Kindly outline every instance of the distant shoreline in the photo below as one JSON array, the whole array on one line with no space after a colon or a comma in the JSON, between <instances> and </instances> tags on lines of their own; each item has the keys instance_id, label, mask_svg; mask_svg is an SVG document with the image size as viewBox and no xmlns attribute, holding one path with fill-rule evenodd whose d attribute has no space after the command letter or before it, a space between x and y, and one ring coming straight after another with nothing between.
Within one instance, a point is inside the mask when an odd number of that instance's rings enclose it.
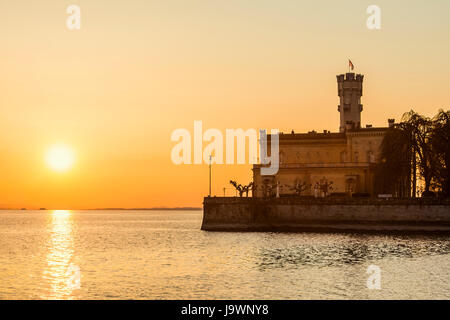
<instances>
[{"instance_id":1,"label":"distant shoreline","mask_svg":"<svg viewBox=\"0 0 450 320\"><path fill-rule=\"evenodd\" d=\"M101 211L118 211L122 210L127 211L199 211L204 209L201 207L155 207L153 208L105 208L83 209L63 209L65 210L96 211L96 210ZM0 211L10 210L25 211L44 211L59 210L63 210L61 209L49 209L43 208L39 209L35 209L29 208L31 209L23 208L0 208Z\"/></svg>"},{"instance_id":2,"label":"distant shoreline","mask_svg":"<svg viewBox=\"0 0 450 320\"><path fill-rule=\"evenodd\" d=\"M108 208L88 209L85 210L119 210L138 211L178 211L183 210L187 211L198 210L203 210L203 208L201 207L159 207L161 208L156 207L154 208Z\"/></svg>"}]
</instances>

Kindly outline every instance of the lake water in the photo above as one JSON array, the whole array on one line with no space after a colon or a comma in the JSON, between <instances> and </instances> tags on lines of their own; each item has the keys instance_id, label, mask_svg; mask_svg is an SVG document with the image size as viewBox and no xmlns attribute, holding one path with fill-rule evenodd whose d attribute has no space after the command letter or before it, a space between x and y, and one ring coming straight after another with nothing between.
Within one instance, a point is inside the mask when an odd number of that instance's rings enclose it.
<instances>
[{"instance_id":1,"label":"lake water","mask_svg":"<svg viewBox=\"0 0 450 320\"><path fill-rule=\"evenodd\" d=\"M415 235L404 236L384 235L291 233L236 233L206 232L200 230L202 211L0 211L0 299L332 299L450 299L450 237ZM368 290L366 283L369 276L366 272L369 265L375 265L381 268L381 290Z\"/></svg>"}]
</instances>

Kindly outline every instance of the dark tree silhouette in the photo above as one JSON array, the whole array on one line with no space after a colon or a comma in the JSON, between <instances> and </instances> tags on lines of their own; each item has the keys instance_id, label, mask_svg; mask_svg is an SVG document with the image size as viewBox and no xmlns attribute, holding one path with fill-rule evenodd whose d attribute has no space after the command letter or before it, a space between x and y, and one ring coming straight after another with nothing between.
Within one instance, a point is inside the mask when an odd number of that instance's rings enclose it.
<instances>
[{"instance_id":1,"label":"dark tree silhouette","mask_svg":"<svg viewBox=\"0 0 450 320\"><path fill-rule=\"evenodd\" d=\"M307 184L306 182L302 182L298 180L296 180L294 185L284 185L287 187L291 190L294 191L297 196L300 196L302 192L306 190L311 187L311 184Z\"/></svg>"},{"instance_id":2,"label":"dark tree silhouette","mask_svg":"<svg viewBox=\"0 0 450 320\"><path fill-rule=\"evenodd\" d=\"M415 177L415 172L411 172L413 163L412 157L413 153L412 130L409 123L400 123L388 129L381 144L381 160L376 173L377 192L382 193L391 193L400 196L409 196L411 174ZM415 189L415 182L413 182L413 189Z\"/></svg>"},{"instance_id":3,"label":"dark tree silhouette","mask_svg":"<svg viewBox=\"0 0 450 320\"><path fill-rule=\"evenodd\" d=\"M243 193L243 189L242 185L237 183L236 181L230 180L230 184L238 191L240 197L242 197Z\"/></svg>"},{"instance_id":4,"label":"dark tree silhouette","mask_svg":"<svg viewBox=\"0 0 450 320\"><path fill-rule=\"evenodd\" d=\"M440 111L432 120L411 110L403 115L402 122L390 128L386 133L381 146L381 162L378 166L376 176L377 192L392 193L398 196L415 197L418 189L417 184L418 177L423 180L423 195L433 194L430 189L436 187L449 191L447 170L450 160L448 155L449 117L449 112Z\"/></svg>"},{"instance_id":5,"label":"dark tree silhouette","mask_svg":"<svg viewBox=\"0 0 450 320\"><path fill-rule=\"evenodd\" d=\"M252 182L247 185L238 184L236 181L230 180L230 184L238 191L240 197L242 197L245 192L247 198L248 196L249 191L253 188L253 182Z\"/></svg>"},{"instance_id":6,"label":"dark tree silhouette","mask_svg":"<svg viewBox=\"0 0 450 320\"><path fill-rule=\"evenodd\" d=\"M261 185L260 188L263 194L263 197L269 197L269 198L274 196L274 190L276 190L277 184L275 183L266 182Z\"/></svg>"},{"instance_id":7,"label":"dark tree silhouette","mask_svg":"<svg viewBox=\"0 0 450 320\"><path fill-rule=\"evenodd\" d=\"M434 156L431 146L432 122L429 118L420 115L412 110L403 116L403 122L407 123L411 129L412 135L411 141L412 143L413 157L413 170L417 169L414 166L416 164L424 181L424 193L430 192L431 181L435 170L434 163L435 165Z\"/></svg>"},{"instance_id":8,"label":"dark tree silhouette","mask_svg":"<svg viewBox=\"0 0 450 320\"><path fill-rule=\"evenodd\" d=\"M432 119L433 123L433 131L431 137L432 147L435 163L435 167L433 181L436 188L441 189L444 196L446 197L450 197L450 111L445 111L441 109L436 116Z\"/></svg>"},{"instance_id":9,"label":"dark tree silhouette","mask_svg":"<svg viewBox=\"0 0 450 320\"><path fill-rule=\"evenodd\" d=\"M324 196L328 196L331 191L333 191L333 181L331 181L325 180L320 183L320 189L324 194Z\"/></svg>"},{"instance_id":10,"label":"dark tree silhouette","mask_svg":"<svg viewBox=\"0 0 450 320\"><path fill-rule=\"evenodd\" d=\"M250 190L253 190L253 182L251 182L247 185L243 186L243 191L245 192L246 196L247 198L248 196L248 194Z\"/></svg>"}]
</instances>

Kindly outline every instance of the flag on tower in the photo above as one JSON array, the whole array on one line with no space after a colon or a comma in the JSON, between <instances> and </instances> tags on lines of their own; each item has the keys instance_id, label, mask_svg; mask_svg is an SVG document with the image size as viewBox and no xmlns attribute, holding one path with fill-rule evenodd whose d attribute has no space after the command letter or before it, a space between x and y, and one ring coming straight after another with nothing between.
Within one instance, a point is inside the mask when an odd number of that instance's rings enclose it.
<instances>
[{"instance_id":1,"label":"flag on tower","mask_svg":"<svg viewBox=\"0 0 450 320\"><path fill-rule=\"evenodd\" d=\"M349 67L352 71L354 68L354 66L351 60L349 58Z\"/></svg>"}]
</instances>

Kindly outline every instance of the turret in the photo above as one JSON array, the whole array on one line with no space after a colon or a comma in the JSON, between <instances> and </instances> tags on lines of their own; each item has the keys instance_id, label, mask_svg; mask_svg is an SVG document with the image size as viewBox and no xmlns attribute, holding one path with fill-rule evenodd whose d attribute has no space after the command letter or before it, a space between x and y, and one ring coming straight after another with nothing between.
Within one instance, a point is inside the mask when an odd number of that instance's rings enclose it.
<instances>
[{"instance_id":1,"label":"turret","mask_svg":"<svg viewBox=\"0 0 450 320\"><path fill-rule=\"evenodd\" d=\"M361 104L361 100L363 85L363 81L364 75L352 73L347 73L345 74L337 75L338 89L338 95L340 98L340 103L337 110L340 112L340 132L344 132L349 129L354 129L361 128L361 113L363 109L363 105Z\"/></svg>"}]
</instances>

